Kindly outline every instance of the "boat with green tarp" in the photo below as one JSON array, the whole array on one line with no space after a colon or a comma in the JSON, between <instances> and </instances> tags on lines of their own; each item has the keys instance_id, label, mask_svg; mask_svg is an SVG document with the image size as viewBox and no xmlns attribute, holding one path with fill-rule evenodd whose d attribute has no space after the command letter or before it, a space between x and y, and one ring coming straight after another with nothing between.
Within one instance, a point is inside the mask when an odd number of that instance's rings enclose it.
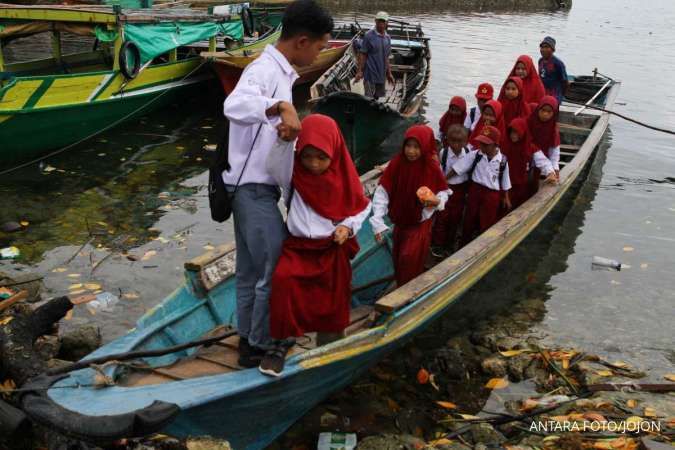
<instances>
[{"instance_id":1,"label":"boat with green tarp","mask_svg":"<svg viewBox=\"0 0 675 450\"><path fill-rule=\"evenodd\" d=\"M212 73L203 66L197 49L189 45L206 40L213 51L217 48L217 37L225 37L229 42L240 43L244 36L242 20L237 16L222 16L186 9L123 9L112 6L23 6L0 4L0 143L0 162L4 168L70 147L116 125L169 102L212 77ZM4 60L3 50L11 47L16 40L43 33L51 34L52 57L27 61ZM74 35L85 42L91 41L91 50L67 54L62 51L62 39L67 35Z\"/></svg>"}]
</instances>

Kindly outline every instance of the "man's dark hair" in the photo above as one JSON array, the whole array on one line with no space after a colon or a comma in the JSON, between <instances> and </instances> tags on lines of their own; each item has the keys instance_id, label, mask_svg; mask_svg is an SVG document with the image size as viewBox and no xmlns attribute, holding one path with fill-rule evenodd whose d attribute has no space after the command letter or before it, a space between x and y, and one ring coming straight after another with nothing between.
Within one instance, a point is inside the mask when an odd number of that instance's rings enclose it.
<instances>
[{"instance_id":1,"label":"man's dark hair","mask_svg":"<svg viewBox=\"0 0 675 450\"><path fill-rule=\"evenodd\" d=\"M280 39L285 40L301 35L306 35L313 39L320 39L327 33L333 32L334 23L332 17L329 12L313 0L295 0L286 7L282 20L282 31Z\"/></svg>"}]
</instances>

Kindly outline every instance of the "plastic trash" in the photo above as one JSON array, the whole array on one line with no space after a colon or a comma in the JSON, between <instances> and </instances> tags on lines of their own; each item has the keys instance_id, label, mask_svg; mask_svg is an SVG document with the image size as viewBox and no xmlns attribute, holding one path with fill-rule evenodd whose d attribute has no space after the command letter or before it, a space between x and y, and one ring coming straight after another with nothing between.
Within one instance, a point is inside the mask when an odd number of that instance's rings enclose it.
<instances>
[{"instance_id":1,"label":"plastic trash","mask_svg":"<svg viewBox=\"0 0 675 450\"><path fill-rule=\"evenodd\" d=\"M622 264L618 261L598 256L594 256L592 262L592 270L612 270L621 271Z\"/></svg>"},{"instance_id":2,"label":"plastic trash","mask_svg":"<svg viewBox=\"0 0 675 450\"><path fill-rule=\"evenodd\" d=\"M339 433L325 432L319 434L319 438L317 448L317 450L355 450L357 443L357 439L356 434L350 433Z\"/></svg>"},{"instance_id":3,"label":"plastic trash","mask_svg":"<svg viewBox=\"0 0 675 450\"><path fill-rule=\"evenodd\" d=\"M96 299L91 301L86 305L90 312L94 314L99 311L111 311L114 305L119 302L119 298L113 294L108 292L104 292L96 295Z\"/></svg>"},{"instance_id":4,"label":"plastic trash","mask_svg":"<svg viewBox=\"0 0 675 450\"><path fill-rule=\"evenodd\" d=\"M8 247L0 249L0 259L12 259L16 258L20 255L20 251L17 247L11 246L12 247Z\"/></svg>"}]
</instances>

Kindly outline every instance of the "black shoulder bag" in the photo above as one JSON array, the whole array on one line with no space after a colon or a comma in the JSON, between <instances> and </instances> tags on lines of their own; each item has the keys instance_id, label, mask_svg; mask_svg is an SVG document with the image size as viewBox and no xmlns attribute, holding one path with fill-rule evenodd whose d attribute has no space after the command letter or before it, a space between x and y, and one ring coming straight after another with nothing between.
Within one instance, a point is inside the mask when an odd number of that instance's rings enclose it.
<instances>
[{"instance_id":1,"label":"black shoulder bag","mask_svg":"<svg viewBox=\"0 0 675 450\"><path fill-rule=\"evenodd\" d=\"M212 220L221 223L229 219L232 213L232 200L238 188L247 166L253 149L262 128L263 124L260 124L253 140L243 167L236 184L233 192L229 193L226 188L222 175L223 171L228 171L232 168L229 163L229 144L230 122L226 115L224 117L224 129L222 137L217 146L217 154L215 162L210 166L209 171L208 196ZM274 98L278 87L278 84L271 97Z\"/></svg>"}]
</instances>

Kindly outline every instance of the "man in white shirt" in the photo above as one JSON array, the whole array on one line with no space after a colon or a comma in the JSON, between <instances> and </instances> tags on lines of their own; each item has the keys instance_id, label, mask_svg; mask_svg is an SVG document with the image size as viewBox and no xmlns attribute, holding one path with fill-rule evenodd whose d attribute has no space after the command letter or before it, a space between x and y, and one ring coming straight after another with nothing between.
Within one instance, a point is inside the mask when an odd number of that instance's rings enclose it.
<instances>
[{"instance_id":1,"label":"man in white shirt","mask_svg":"<svg viewBox=\"0 0 675 450\"><path fill-rule=\"evenodd\" d=\"M229 148L229 170L223 172L224 183L231 194L236 246L237 325L240 338L239 351L239 364L244 367L256 367L266 352L274 347L269 335L269 307L270 281L287 231L278 207L279 187L267 170L265 160L278 138L291 142L296 138L300 130L300 121L292 102L292 87L298 75L293 66L301 67L311 65L322 49L326 47L333 28L333 21L329 13L313 0L297 0L287 6L282 21L282 34L274 46L268 45L260 56L245 69L237 85L224 103L224 113L230 121ZM292 153L286 164L292 165Z\"/></svg>"}]
</instances>

